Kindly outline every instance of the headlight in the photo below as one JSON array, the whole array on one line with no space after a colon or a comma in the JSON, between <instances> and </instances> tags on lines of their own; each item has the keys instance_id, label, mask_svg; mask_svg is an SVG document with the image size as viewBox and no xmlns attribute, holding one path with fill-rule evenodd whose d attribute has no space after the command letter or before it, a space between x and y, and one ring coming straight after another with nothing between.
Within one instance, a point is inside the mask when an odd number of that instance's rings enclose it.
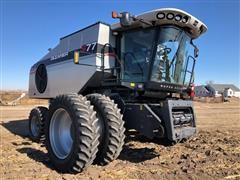
<instances>
[{"instance_id":1,"label":"headlight","mask_svg":"<svg viewBox=\"0 0 240 180\"><path fill-rule=\"evenodd\" d=\"M182 16L180 15L176 15L175 18L176 21L180 21L182 18Z\"/></svg>"},{"instance_id":2,"label":"headlight","mask_svg":"<svg viewBox=\"0 0 240 180\"><path fill-rule=\"evenodd\" d=\"M182 22L185 23L187 23L188 19L188 17L186 16L182 18Z\"/></svg>"},{"instance_id":3,"label":"headlight","mask_svg":"<svg viewBox=\"0 0 240 180\"><path fill-rule=\"evenodd\" d=\"M161 12L162 13L159 13L156 15L157 19L164 19L165 18L165 14Z\"/></svg>"},{"instance_id":4,"label":"headlight","mask_svg":"<svg viewBox=\"0 0 240 180\"><path fill-rule=\"evenodd\" d=\"M168 13L167 15L167 19L172 20L174 18L174 14L172 13Z\"/></svg>"}]
</instances>

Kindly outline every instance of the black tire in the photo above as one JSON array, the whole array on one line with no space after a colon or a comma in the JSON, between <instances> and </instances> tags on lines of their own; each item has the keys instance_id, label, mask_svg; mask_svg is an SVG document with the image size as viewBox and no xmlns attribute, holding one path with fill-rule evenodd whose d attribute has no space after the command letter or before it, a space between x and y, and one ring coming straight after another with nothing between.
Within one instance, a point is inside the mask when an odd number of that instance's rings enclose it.
<instances>
[{"instance_id":1,"label":"black tire","mask_svg":"<svg viewBox=\"0 0 240 180\"><path fill-rule=\"evenodd\" d=\"M99 121L98 125L100 125L100 143L98 151L97 156L94 162L97 164L101 165L105 165L118 158L124 144L125 134L124 122L122 119L122 115L120 112L120 110L114 102L113 100L112 100L108 97L104 95L98 94L91 94L86 96L88 99L94 107L94 109L97 113L97 116Z\"/></svg>"},{"instance_id":2,"label":"black tire","mask_svg":"<svg viewBox=\"0 0 240 180\"><path fill-rule=\"evenodd\" d=\"M68 95L61 95L57 96L53 101L52 99L49 109L49 114L46 125L46 145L50 159L56 169L61 172L66 172L75 173L80 172L90 165L91 165L96 156L98 148L99 143L99 139L98 128L96 124L97 122L96 113L90 103L86 98L80 95L74 94ZM64 159L58 158L56 154L55 154L51 145L50 129L50 125L54 112L60 108L64 109L68 113L70 118L72 122L71 130L74 133L70 135L73 137L73 142L71 146L69 154Z\"/></svg>"},{"instance_id":3,"label":"black tire","mask_svg":"<svg viewBox=\"0 0 240 180\"><path fill-rule=\"evenodd\" d=\"M29 126L28 124L29 130L29 136L32 141L37 142L43 142L45 140L44 127L47 117L48 112L48 108L40 106L31 110L29 117Z\"/></svg>"}]
</instances>

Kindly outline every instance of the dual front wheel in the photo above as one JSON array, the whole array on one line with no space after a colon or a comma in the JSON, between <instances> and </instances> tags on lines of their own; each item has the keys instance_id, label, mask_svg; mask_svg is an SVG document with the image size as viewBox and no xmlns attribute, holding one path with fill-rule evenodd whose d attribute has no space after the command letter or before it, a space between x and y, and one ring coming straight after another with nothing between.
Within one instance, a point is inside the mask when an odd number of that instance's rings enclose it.
<instances>
[{"instance_id":1,"label":"dual front wheel","mask_svg":"<svg viewBox=\"0 0 240 180\"><path fill-rule=\"evenodd\" d=\"M29 117L29 135L31 139L35 142L43 142L45 138L44 132L45 126L44 126L46 121L48 110L48 108L40 106L31 110Z\"/></svg>"},{"instance_id":2,"label":"dual front wheel","mask_svg":"<svg viewBox=\"0 0 240 180\"><path fill-rule=\"evenodd\" d=\"M69 95L62 95L58 96L53 100L51 102L48 113L47 118L45 118L44 127L46 138L46 146L51 160L56 169L63 172L80 172L85 168L94 162L98 164L104 165L112 161L118 157L122 149L124 142L124 125L120 111L115 103L106 96L98 94L92 94L87 96L87 98L76 94ZM29 128L31 133L34 128ZM29 120L30 124L34 121Z\"/></svg>"}]
</instances>

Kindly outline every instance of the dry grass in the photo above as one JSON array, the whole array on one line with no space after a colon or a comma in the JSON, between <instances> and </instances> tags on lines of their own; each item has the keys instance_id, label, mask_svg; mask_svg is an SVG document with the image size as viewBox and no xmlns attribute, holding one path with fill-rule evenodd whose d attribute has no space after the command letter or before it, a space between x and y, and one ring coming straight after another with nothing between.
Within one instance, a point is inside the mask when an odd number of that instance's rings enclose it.
<instances>
[{"instance_id":1,"label":"dry grass","mask_svg":"<svg viewBox=\"0 0 240 180\"><path fill-rule=\"evenodd\" d=\"M239 179L240 171L240 100L232 98L230 102L222 103L212 103L194 102L197 119L198 134L184 143L180 143L174 146L164 146L158 141L149 140L137 134L129 134L122 152L118 159L106 166L91 165L86 171L76 175L70 174L63 174L55 171L52 166L46 153L46 149L38 144L31 142L28 138L28 122L27 118L30 111L34 106L30 104L34 102L26 99L26 104L17 106L0 106L1 115L0 119L1 125L0 127L1 137L0 177L4 179L17 179L21 178L30 179L225 179Z\"/></svg>"}]
</instances>

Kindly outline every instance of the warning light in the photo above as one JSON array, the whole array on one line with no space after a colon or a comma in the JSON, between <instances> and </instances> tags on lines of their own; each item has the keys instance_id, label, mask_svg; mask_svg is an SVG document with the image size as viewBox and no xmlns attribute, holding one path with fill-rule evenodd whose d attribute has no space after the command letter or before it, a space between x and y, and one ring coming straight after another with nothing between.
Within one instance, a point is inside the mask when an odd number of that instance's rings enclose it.
<instances>
[{"instance_id":1,"label":"warning light","mask_svg":"<svg viewBox=\"0 0 240 180\"><path fill-rule=\"evenodd\" d=\"M191 99L193 99L195 95L195 88L194 84L191 84L188 90L188 95L189 95Z\"/></svg>"},{"instance_id":2,"label":"warning light","mask_svg":"<svg viewBox=\"0 0 240 180\"><path fill-rule=\"evenodd\" d=\"M112 18L114 18L114 19L119 17L117 12L116 11L112 11Z\"/></svg>"},{"instance_id":3,"label":"warning light","mask_svg":"<svg viewBox=\"0 0 240 180\"><path fill-rule=\"evenodd\" d=\"M130 83L130 87L135 87L135 83Z\"/></svg>"},{"instance_id":4,"label":"warning light","mask_svg":"<svg viewBox=\"0 0 240 180\"><path fill-rule=\"evenodd\" d=\"M75 64L79 64L79 51L75 51L74 54L74 62Z\"/></svg>"}]
</instances>

